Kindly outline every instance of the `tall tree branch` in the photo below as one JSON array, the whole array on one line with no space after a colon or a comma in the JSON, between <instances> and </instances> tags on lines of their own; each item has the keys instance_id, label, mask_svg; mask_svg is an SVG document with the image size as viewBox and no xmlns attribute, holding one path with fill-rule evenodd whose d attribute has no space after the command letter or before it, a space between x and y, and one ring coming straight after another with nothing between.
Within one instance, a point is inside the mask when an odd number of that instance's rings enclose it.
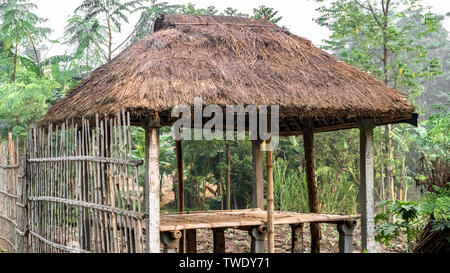
<instances>
[{"instance_id":1,"label":"tall tree branch","mask_svg":"<svg viewBox=\"0 0 450 273\"><path fill-rule=\"evenodd\" d=\"M377 17L376 14L373 9L370 3L369 2L365 2L368 4L368 7L367 7L362 4L357 0L354 0L355 3L362 8L369 11L372 15L376 22L380 27L384 27L383 26Z\"/></svg>"}]
</instances>

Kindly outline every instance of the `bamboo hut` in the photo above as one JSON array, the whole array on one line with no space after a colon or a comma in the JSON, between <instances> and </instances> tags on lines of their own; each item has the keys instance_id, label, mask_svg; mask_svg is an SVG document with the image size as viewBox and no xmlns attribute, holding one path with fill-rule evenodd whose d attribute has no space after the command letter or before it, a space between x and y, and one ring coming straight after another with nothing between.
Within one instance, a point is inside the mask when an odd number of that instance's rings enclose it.
<instances>
[{"instance_id":1,"label":"bamboo hut","mask_svg":"<svg viewBox=\"0 0 450 273\"><path fill-rule=\"evenodd\" d=\"M160 225L166 219L159 214L159 163L159 128L172 125L176 120L170 114L176 105L186 105L193 108L195 97L201 97L205 105L218 105L223 108L229 105L279 105L279 131L281 136L303 135L305 140L305 154L307 165L307 178L311 214L302 216L283 215L273 212L272 179L272 161L271 152L267 152L268 191L267 198L268 202L267 213L261 210L253 210L249 212L255 219L252 224L265 223L269 234L269 252L273 252L273 225L282 219L293 226L293 231L297 232L300 224L311 223L313 240L320 237L319 222L352 220L356 218L329 218L313 213L318 213L317 187L315 183L314 133L354 128L359 128L361 133L361 183L360 190L361 202L362 248L370 252L375 252L373 213L374 208L373 193L373 130L375 126L397 123L417 124L415 109L402 94L366 73L338 60L328 53L315 47L309 40L294 35L286 29L266 21L236 17L181 15L164 15L157 19L152 33L130 46L108 63L100 67L51 107L40 124L61 124L68 120L95 120L95 115L112 116L123 110L129 113L130 124L146 128L146 209L146 240L149 252L159 252L160 237L172 249L180 234L176 232L167 237ZM255 188L254 202L256 208L263 209L263 159L260 141L254 141L253 146ZM192 222L202 223L204 214L181 214ZM223 244L223 228L215 230L215 242L218 246ZM177 143L178 167L182 174L181 145ZM340 226L340 234L345 238L351 225ZM256 241L262 232L261 227L252 236ZM293 216L297 222L288 222ZM190 231L185 236L195 236ZM314 215L323 217L317 220ZM342 248L349 247L343 243Z\"/></svg>"}]
</instances>

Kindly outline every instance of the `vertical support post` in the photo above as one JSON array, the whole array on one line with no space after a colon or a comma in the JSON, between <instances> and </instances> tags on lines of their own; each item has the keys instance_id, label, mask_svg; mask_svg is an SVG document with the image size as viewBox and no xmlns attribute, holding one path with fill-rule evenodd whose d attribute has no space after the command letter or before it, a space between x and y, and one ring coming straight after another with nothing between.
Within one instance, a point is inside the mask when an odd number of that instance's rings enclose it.
<instances>
[{"instance_id":1,"label":"vertical support post","mask_svg":"<svg viewBox=\"0 0 450 273\"><path fill-rule=\"evenodd\" d=\"M224 232L226 230L223 228L216 228L212 230L213 232L213 239L214 253L225 253L225 236Z\"/></svg>"},{"instance_id":2,"label":"vertical support post","mask_svg":"<svg viewBox=\"0 0 450 273\"><path fill-rule=\"evenodd\" d=\"M254 227L249 230L249 234L251 238L251 253L265 253L265 245L264 243L267 231L267 228L264 226L260 226L258 227Z\"/></svg>"},{"instance_id":3,"label":"vertical support post","mask_svg":"<svg viewBox=\"0 0 450 273\"><path fill-rule=\"evenodd\" d=\"M159 157L159 131L160 125L159 118L156 117L146 124L145 133L146 138L145 145L146 149L145 158L146 171L145 180L145 206L147 215L146 222L146 251L149 253L160 253L160 233L159 229L160 223L160 202L159 198L160 186Z\"/></svg>"},{"instance_id":4,"label":"vertical support post","mask_svg":"<svg viewBox=\"0 0 450 273\"><path fill-rule=\"evenodd\" d=\"M80 217L81 225L81 230L80 247L84 250L91 251L91 233L90 212L89 208L84 207L80 209L81 213ZM80 163L81 170L80 175L80 184L81 195L80 197L82 201L89 202L89 163L84 161ZM83 156L89 156L89 138L90 130L87 124L85 119L82 119L82 123L80 139L80 154ZM49 137L51 137L52 130L49 130ZM52 140L50 138L49 142Z\"/></svg>"},{"instance_id":5,"label":"vertical support post","mask_svg":"<svg viewBox=\"0 0 450 273\"><path fill-rule=\"evenodd\" d=\"M226 187L227 198L226 203L226 209L229 210L231 209L231 161L230 148L230 144L226 144L226 154L227 168Z\"/></svg>"},{"instance_id":6,"label":"vertical support post","mask_svg":"<svg viewBox=\"0 0 450 273\"><path fill-rule=\"evenodd\" d=\"M5 164L8 165L12 166L16 165L16 160L14 143L11 131L9 134L8 132L8 140L9 160L9 164ZM10 171L10 181L9 189L10 193L16 194L15 193L15 185L14 180L15 182L14 172L12 171Z\"/></svg>"},{"instance_id":7,"label":"vertical support post","mask_svg":"<svg viewBox=\"0 0 450 273\"><path fill-rule=\"evenodd\" d=\"M184 180L183 169L182 148L182 141L180 140L176 142L176 151L177 163L178 185L178 208L179 212L184 212ZM184 253L184 241L185 235L184 237L185 232L183 231L181 237L179 241L179 253Z\"/></svg>"},{"instance_id":8,"label":"vertical support post","mask_svg":"<svg viewBox=\"0 0 450 273\"><path fill-rule=\"evenodd\" d=\"M304 144L306 167L306 173L308 192L308 199L309 211L312 213L319 213L320 211L318 196L318 193L316 177L316 167L314 149L314 139L313 124L312 120L308 120L303 127L303 132ZM311 253L320 253L320 249L321 231L319 223L310 223L311 235Z\"/></svg>"},{"instance_id":9,"label":"vertical support post","mask_svg":"<svg viewBox=\"0 0 450 273\"><path fill-rule=\"evenodd\" d=\"M371 120L363 120L359 122L360 136L360 177L361 175L359 193L360 197L361 217L361 248L363 252L365 250L370 253L375 253L376 249L374 231L374 186L374 158L373 130L376 124Z\"/></svg>"},{"instance_id":10,"label":"vertical support post","mask_svg":"<svg viewBox=\"0 0 450 273\"><path fill-rule=\"evenodd\" d=\"M303 253L303 223L299 223L301 224L294 224L290 225L291 227L292 233L292 237L291 244L292 242L291 252L294 253Z\"/></svg>"},{"instance_id":11,"label":"vertical support post","mask_svg":"<svg viewBox=\"0 0 450 273\"><path fill-rule=\"evenodd\" d=\"M353 240L353 234L354 228L356 224L356 221L344 221L346 222L338 223L337 227L339 234L339 253L351 253L353 252L352 248Z\"/></svg>"},{"instance_id":12,"label":"vertical support post","mask_svg":"<svg viewBox=\"0 0 450 273\"><path fill-rule=\"evenodd\" d=\"M258 208L264 210L264 194L263 171L263 161L262 140L253 140L252 143L252 153L253 175L253 181L254 179L253 188L253 204L254 208Z\"/></svg>"},{"instance_id":13,"label":"vertical support post","mask_svg":"<svg viewBox=\"0 0 450 273\"><path fill-rule=\"evenodd\" d=\"M196 229L191 229L193 230L187 230L185 231L186 237L186 252L189 253L197 253L197 249L196 234Z\"/></svg>"},{"instance_id":14,"label":"vertical support post","mask_svg":"<svg viewBox=\"0 0 450 273\"><path fill-rule=\"evenodd\" d=\"M27 178L27 168L26 153L28 147L24 146L24 151L23 156L19 159L20 165L18 175L18 179L17 183L16 192L18 199L16 204L18 209L17 214L17 253L24 253L28 252L28 220L27 207L28 209L27 190L28 183Z\"/></svg>"},{"instance_id":15,"label":"vertical support post","mask_svg":"<svg viewBox=\"0 0 450 273\"><path fill-rule=\"evenodd\" d=\"M175 230L177 231L169 232L161 232L160 238L164 245L164 253L176 253L176 249L179 244L179 239L180 239L182 235L181 231Z\"/></svg>"},{"instance_id":16,"label":"vertical support post","mask_svg":"<svg viewBox=\"0 0 450 273\"><path fill-rule=\"evenodd\" d=\"M269 147L266 153L266 160L267 182L267 209L268 241L268 253L275 253L274 244L274 208L273 185L273 153L271 145L271 139L267 143Z\"/></svg>"}]
</instances>

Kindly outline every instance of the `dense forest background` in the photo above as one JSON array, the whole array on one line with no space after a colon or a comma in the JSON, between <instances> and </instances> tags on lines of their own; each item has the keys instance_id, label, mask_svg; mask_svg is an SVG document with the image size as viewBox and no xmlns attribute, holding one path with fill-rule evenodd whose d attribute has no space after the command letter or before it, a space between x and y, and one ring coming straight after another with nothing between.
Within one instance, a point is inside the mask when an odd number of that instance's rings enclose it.
<instances>
[{"instance_id":1,"label":"dense forest background","mask_svg":"<svg viewBox=\"0 0 450 273\"><path fill-rule=\"evenodd\" d=\"M376 201L397 200L407 207L425 196L424 189L416 183L426 178L423 164L438 159L448 163L450 117L449 113L450 59L450 46L448 32L442 25L443 16L434 14L417 0L382 1L334 0L314 0L322 5L318 10L321 14L314 22L329 29L332 34L326 41L323 48L338 58L369 73L404 93L417 108L421 120L418 128L402 124L375 128L375 147ZM24 139L32 123L38 121L52 103L65 96L69 90L95 69L110 60L123 49L153 31L153 23L160 14L189 14L243 16L279 22L282 16L275 9L265 6L255 7L252 14L244 14L231 7L219 12L215 7L199 8L194 5L172 5L154 0L82 0L66 24L64 38L50 41L51 26L34 13L38 6L27 0L2 0L0 4L0 141L11 131L14 136ZM187 209L248 208L252 206L252 162L250 141L223 142L219 141L183 141ZM317 134L316 139L317 178L321 212L338 213L358 213L359 159L359 134L358 129ZM303 141L301 136L280 139L280 148L274 153L275 209L304 212L308 210ZM170 176L176 173L175 145L169 128L163 128L161 139L161 175ZM144 158L144 130L134 127L133 131L135 157ZM431 210L439 209L441 219L448 225L450 201L447 191ZM116 41L115 37L135 14L139 15L139 20L125 41ZM47 43L57 43L69 46L70 50L65 55L51 56L45 55ZM231 204L226 204L225 187L230 170ZM378 212L393 212L386 202L381 202ZM171 210L176 209L173 205L162 209ZM390 230L380 230L386 235Z\"/></svg>"}]
</instances>

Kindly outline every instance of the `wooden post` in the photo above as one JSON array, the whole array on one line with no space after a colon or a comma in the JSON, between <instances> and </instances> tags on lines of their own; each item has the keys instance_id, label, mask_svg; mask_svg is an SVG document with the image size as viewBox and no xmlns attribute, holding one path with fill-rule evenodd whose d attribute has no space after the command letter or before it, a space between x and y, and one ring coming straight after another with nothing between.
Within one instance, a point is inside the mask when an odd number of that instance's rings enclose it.
<instances>
[{"instance_id":1,"label":"wooden post","mask_svg":"<svg viewBox=\"0 0 450 273\"><path fill-rule=\"evenodd\" d=\"M196 243L196 229L190 229L192 230L187 230L185 231L186 237L186 252L189 253L195 253L197 252Z\"/></svg>"},{"instance_id":2,"label":"wooden post","mask_svg":"<svg viewBox=\"0 0 450 273\"><path fill-rule=\"evenodd\" d=\"M267 143L269 148L266 154L266 160L267 182L267 223L268 229L267 233L268 239L268 253L275 253L274 244L274 219L273 221L274 213L274 208L273 185L273 152L271 149L271 139Z\"/></svg>"},{"instance_id":3,"label":"wooden post","mask_svg":"<svg viewBox=\"0 0 450 273\"><path fill-rule=\"evenodd\" d=\"M263 153L261 147L262 142L259 140L255 140L257 141L252 141L252 152L253 174L253 181L254 179L253 188L253 204L254 208L259 208L264 210L264 194L263 171Z\"/></svg>"},{"instance_id":4,"label":"wooden post","mask_svg":"<svg viewBox=\"0 0 450 273\"><path fill-rule=\"evenodd\" d=\"M306 173L308 192L308 199L309 211L312 213L318 213L320 212L318 196L318 191L317 186L315 169L314 140L313 125L312 120L308 120L305 124L303 128L304 145L306 165ZM319 223L310 223L311 235L311 253L320 253L320 246L321 232Z\"/></svg>"},{"instance_id":5,"label":"wooden post","mask_svg":"<svg viewBox=\"0 0 450 273\"><path fill-rule=\"evenodd\" d=\"M27 201L28 193L27 189L28 185L28 182L26 156L26 152L27 148L24 144L24 151L23 156L19 159L20 164L17 183L16 192L18 198L18 202L16 203L18 211L17 214L17 253L24 253L29 252L28 245L28 209L28 199Z\"/></svg>"},{"instance_id":6,"label":"wooden post","mask_svg":"<svg viewBox=\"0 0 450 273\"><path fill-rule=\"evenodd\" d=\"M159 129L160 127L159 118L151 120L146 126L145 131L146 138L145 143L146 150L145 157L146 174L145 177L145 206L147 215L146 222L146 249L147 253L160 253L160 233L159 229L160 223L160 199L159 195L160 189L159 155Z\"/></svg>"},{"instance_id":7,"label":"wooden post","mask_svg":"<svg viewBox=\"0 0 450 273\"><path fill-rule=\"evenodd\" d=\"M226 144L226 152L227 168L226 187L227 196L226 205L226 209L229 210L231 209L231 163L230 148L230 144Z\"/></svg>"},{"instance_id":8,"label":"wooden post","mask_svg":"<svg viewBox=\"0 0 450 273\"><path fill-rule=\"evenodd\" d=\"M361 213L361 251L365 250L370 253L375 253L376 249L374 231L374 186L374 160L373 151L374 147L373 140L373 130L375 126L373 120L363 120L359 122L360 136L360 186L359 190Z\"/></svg>"},{"instance_id":9,"label":"wooden post","mask_svg":"<svg viewBox=\"0 0 450 273\"><path fill-rule=\"evenodd\" d=\"M8 133L8 141L9 159L9 165L12 166L16 165L16 160L14 143L12 135L12 133ZM9 187L10 193L16 194L15 193L15 185L14 181L15 181L14 173L12 170L10 173L10 189Z\"/></svg>"},{"instance_id":10,"label":"wooden post","mask_svg":"<svg viewBox=\"0 0 450 273\"><path fill-rule=\"evenodd\" d=\"M214 253L225 253L225 235L224 233L225 229L223 228L214 228L216 229L212 229L213 233L213 239Z\"/></svg>"},{"instance_id":11,"label":"wooden post","mask_svg":"<svg viewBox=\"0 0 450 273\"><path fill-rule=\"evenodd\" d=\"M178 208L179 212L184 212L184 180L183 169L182 148L182 141L180 140L181 141L176 141L176 151L177 163L178 185ZM183 230L181 238L179 240L179 253L184 253L184 241L185 233Z\"/></svg>"},{"instance_id":12,"label":"wooden post","mask_svg":"<svg viewBox=\"0 0 450 273\"><path fill-rule=\"evenodd\" d=\"M301 224L290 224L292 233L291 240L291 252L294 253L303 253L303 223L299 223Z\"/></svg>"},{"instance_id":13,"label":"wooden post","mask_svg":"<svg viewBox=\"0 0 450 273\"><path fill-rule=\"evenodd\" d=\"M91 237L90 212L89 208L81 208L82 217L82 239L80 245L82 249L90 251L91 249ZM82 169L81 178L81 201L89 202L89 162L82 162L81 165ZM81 155L89 155L89 138L90 130L83 119L83 125L81 135ZM48 133L51 134L51 131Z\"/></svg>"}]
</instances>

